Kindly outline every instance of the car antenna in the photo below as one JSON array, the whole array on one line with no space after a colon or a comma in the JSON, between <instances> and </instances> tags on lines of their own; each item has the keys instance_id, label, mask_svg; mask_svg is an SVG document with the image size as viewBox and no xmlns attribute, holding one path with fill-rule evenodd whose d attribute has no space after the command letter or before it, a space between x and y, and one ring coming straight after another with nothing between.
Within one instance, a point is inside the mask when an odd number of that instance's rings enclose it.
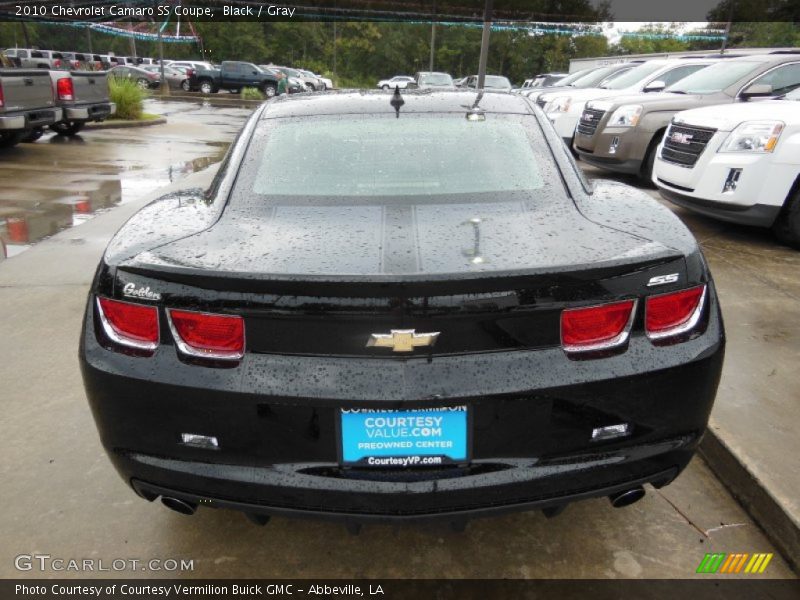
<instances>
[{"instance_id":1,"label":"car antenna","mask_svg":"<svg viewBox=\"0 0 800 600\"><path fill-rule=\"evenodd\" d=\"M396 113L396 118L399 118L400 109L405 103L401 95L399 85L396 85L394 93L390 102L391 106L395 109Z\"/></svg>"}]
</instances>

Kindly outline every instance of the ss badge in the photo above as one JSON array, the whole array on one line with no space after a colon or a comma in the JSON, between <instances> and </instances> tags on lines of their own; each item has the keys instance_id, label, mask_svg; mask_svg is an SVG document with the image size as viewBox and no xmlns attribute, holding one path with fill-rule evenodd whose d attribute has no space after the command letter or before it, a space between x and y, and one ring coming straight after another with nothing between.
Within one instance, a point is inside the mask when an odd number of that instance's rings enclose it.
<instances>
[{"instance_id":1,"label":"ss badge","mask_svg":"<svg viewBox=\"0 0 800 600\"><path fill-rule=\"evenodd\" d=\"M653 277L648 281L647 287L663 285L677 282L679 278L679 273L674 273L672 274L662 275Z\"/></svg>"}]
</instances>

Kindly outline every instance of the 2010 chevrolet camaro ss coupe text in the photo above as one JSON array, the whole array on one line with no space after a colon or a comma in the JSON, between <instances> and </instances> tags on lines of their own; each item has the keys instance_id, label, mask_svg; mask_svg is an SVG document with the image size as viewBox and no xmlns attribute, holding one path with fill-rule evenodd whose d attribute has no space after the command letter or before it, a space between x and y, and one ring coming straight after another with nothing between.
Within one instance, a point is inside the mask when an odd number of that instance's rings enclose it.
<instances>
[{"instance_id":1,"label":"2010 chevrolet camaro ss coupe text","mask_svg":"<svg viewBox=\"0 0 800 600\"><path fill-rule=\"evenodd\" d=\"M437 517L457 522L496 511L539 508L552 515L572 500L607 495L620 507L641 497L643 484L666 485L688 464L705 429L721 371L725 338L716 292L704 257L688 229L666 208L643 193L617 183L587 183L542 112L524 98L503 93L398 91L302 95L270 101L254 113L229 151L211 187L166 196L141 209L112 239L98 268L86 308L80 353L86 390L104 446L120 474L142 496L189 514L199 505L239 509L258 522L273 514L337 517L353 522Z\"/></svg>"}]
</instances>

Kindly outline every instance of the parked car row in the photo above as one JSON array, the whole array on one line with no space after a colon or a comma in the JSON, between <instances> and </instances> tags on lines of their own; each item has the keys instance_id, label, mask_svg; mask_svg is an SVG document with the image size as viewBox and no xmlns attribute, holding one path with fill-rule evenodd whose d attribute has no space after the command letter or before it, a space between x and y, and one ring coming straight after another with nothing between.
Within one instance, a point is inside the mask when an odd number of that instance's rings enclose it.
<instances>
[{"instance_id":1,"label":"parked car row","mask_svg":"<svg viewBox=\"0 0 800 600\"><path fill-rule=\"evenodd\" d=\"M3 51L4 55L11 60L14 66L25 68L33 68L53 70L89 70L94 71L107 70L117 66L129 65L136 66L158 64L158 60L147 57L137 57L119 56L111 54L101 54L46 50L31 48L10 48Z\"/></svg>"},{"instance_id":2,"label":"parked car row","mask_svg":"<svg viewBox=\"0 0 800 600\"><path fill-rule=\"evenodd\" d=\"M537 99L558 131L581 160L607 171L632 174L656 185L663 197L680 206L730 222L768 227L784 242L800 248L800 53L786 52L736 57L647 61L600 88L548 92Z\"/></svg>"},{"instance_id":3,"label":"parked car row","mask_svg":"<svg viewBox=\"0 0 800 600\"><path fill-rule=\"evenodd\" d=\"M0 149L13 146L22 141L33 141L42 135L46 126L60 135L76 135L88 122L104 120L116 112L116 105L109 100L106 72L61 71L40 69L0 68Z\"/></svg>"}]
</instances>

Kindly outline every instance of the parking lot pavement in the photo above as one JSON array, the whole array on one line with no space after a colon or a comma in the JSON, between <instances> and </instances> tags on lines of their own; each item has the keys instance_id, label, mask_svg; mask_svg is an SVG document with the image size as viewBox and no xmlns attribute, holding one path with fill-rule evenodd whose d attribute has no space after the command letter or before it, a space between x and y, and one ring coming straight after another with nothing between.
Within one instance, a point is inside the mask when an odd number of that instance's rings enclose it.
<instances>
[{"instance_id":1,"label":"parking lot pavement","mask_svg":"<svg viewBox=\"0 0 800 600\"><path fill-rule=\"evenodd\" d=\"M726 325L727 345L723 374L709 426L713 436L707 439L705 451L714 454L714 464L727 483L780 544L795 566L800 564L800 439L796 432L800 419L800 371L797 367L800 346L800 252L779 244L767 230L724 223L675 206L660 198L656 189L647 189L650 193L680 216L701 243L717 287ZM625 183L639 184L634 178L608 174L579 162L589 177L610 177Z\"/></svg>"},{"instance_id":2,"label":"parking lot pavement","mask_svg":"<svg viewBox=\"0 0 800 600\"><path fill-rule=\"evenodd\" d=\"M676 482L660 491L649 488L647 497L633 506L614 510L604 498L571 505L560 517L548 520L540 513L517 514L473 521L464 533L454 533L442 526L367 526L357 538L337 524L276 518L263 529L252 525L240 514L202 507L194 517L186 517L136 497L116 474L100 444L83 391L77 360L77 345L87 289L106 242L120 224L148 198L146 194L39 243L0 265L0 372L3 406L0 471L0 577L41 576L175 576L173 572L155 571L19 573L13 565L16 555L40 553L62 558L126 559L177 558L193 559L194 570L179 575L197 577L692 577L706 552L776 552L775 548L698 457ZM126 160L145 163L171 145L183 146L157 126L141 132L157 141ZM763 577L795 577L782 557L776 554ZM186 176L181 185L204 186L214 169ZM38 171L15 180L22 191L38 184ZM226 135L217 130L218 142L229 142L235 126ZM124 160L116 163L118 177L126 173ZM87 147L94 147L94 134L85 136Z\"/></svg>"},{"instance_id":3,"label":"parking lot pavement","mask_svg":"<svg viewBox=\"0 0 800 600\"><path fill-rule=\"evenodd\" d=\"M79 136L67 138L48 133L35 144L23 144L4 153L0 162L0 234L12 257L38 241L89 219L96 213L140 198L148 193L218 161L230 141L252 110L237 107L215 108L199 100L195 103L174 103L151 100L147 102L146 111L167 116L168 124L161 126L126 129L86 130Z\"/></svg>"}]
</instances>

